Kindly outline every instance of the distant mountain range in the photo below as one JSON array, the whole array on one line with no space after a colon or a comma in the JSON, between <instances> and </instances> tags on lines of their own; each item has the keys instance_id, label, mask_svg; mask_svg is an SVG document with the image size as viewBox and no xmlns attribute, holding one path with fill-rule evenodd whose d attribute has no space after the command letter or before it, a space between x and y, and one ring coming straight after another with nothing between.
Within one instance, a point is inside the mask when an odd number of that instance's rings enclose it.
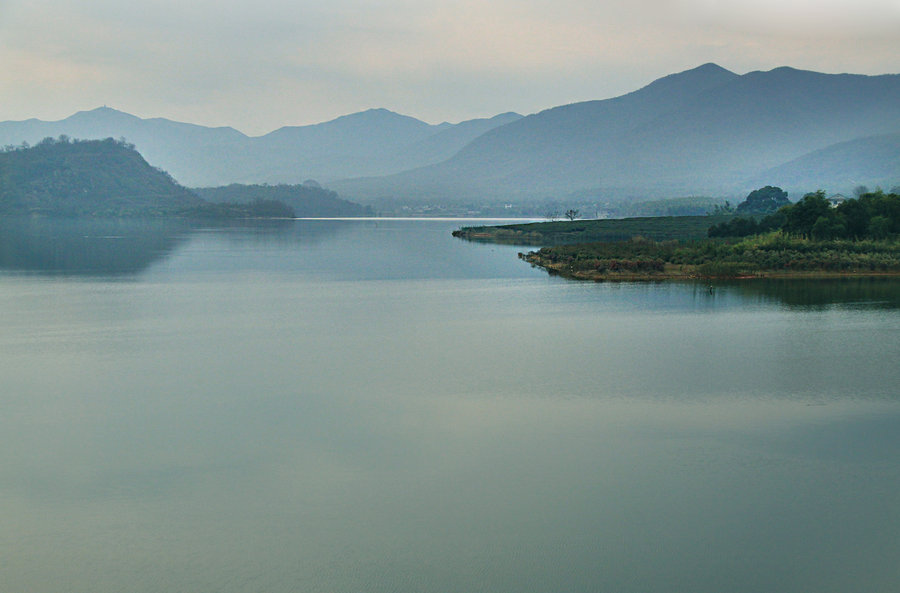
<instances>
[{"instance_id":1,"label":"distant mountain range","mask_svg":"<svg viewBox=\"0 0 900 593\"><path fill-rule=\"evenodd\" d=\"M470 195L517 197L576 195L612 198L665 197L691 195L742 195L762 185L781 185L795 193L823 187L837 191L859 184L900 184L897 137L875 135L900 132L900 76L830 75L784 68L740 76L715 65L709 64L660 79L637 91L614 99L579 103L550 109L495 129L479 137L446 162L384 178L357 180L333 184L338 191L358 198L405 192L432 198ZM822 167L824 157L836 166Z\"/></svg>"},{"instance_id":2,"label":"distant mountain range","mask_svg":"<svg viewBox=\"0 0 900 593\"><path fill-rule=\"evenodd\" d=\"M180 182L194 186L233 183L298 183L310 177L325 182L347 199L368 200L387 197L439 201L470 199L505 201L576 196L601 200L640 199L694 195L739 196L765 184L785 187L795 200L803 192L820 188L846 192L856 185L891 187L900 183L900 75L834 75L784 68L739 75L711 63L660 79L625 96L556 107L525 117L510 113L491 118L436 126L379 108L311 126L286 127L260 137L248 137L231 128L209 128L159 119L142 119L107 108L79 113L59 122L0 122L0 144L16 144L62 134L80 138L123 137L134 143L150 162L171 172Z\"/></svg>"},{"instance_id":3,"label":"distant mountain range","mask_svg":"<svg viewBox=\"0 0 900 593\"><path fill-rule=\"evenodd\" d=\"M195 187L224 185L232 183L298 183L310 179L322 182L351 177L385 175L439 162L450 157L472 140L491 129L522 117L510 112L491 118L433 125L383 109L374 109L315 125L281 128L263 136L249 137L230 127L211 128L159 118L143 119L105 106L89 111L79 112L63 120L50 122L33 119L16 122L0 122L0 145L20 145L23 141L33 144L47 137L67 136L79 139L123 138L132 143L149 162L166 170L184 185Z\"/></svg>"}]
</instances>

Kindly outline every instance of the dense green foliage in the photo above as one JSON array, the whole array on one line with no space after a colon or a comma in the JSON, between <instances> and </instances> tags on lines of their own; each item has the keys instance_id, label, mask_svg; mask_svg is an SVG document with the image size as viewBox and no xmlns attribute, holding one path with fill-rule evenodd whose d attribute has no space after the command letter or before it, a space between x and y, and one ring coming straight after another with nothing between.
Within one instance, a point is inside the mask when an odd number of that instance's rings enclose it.
<instances>
[{"instance_id":1,"label":"dense green foliage","mask_svg":"<svg viewBox=\"0 0 900 593\"><path fill-rule=\"evenodd\" d=\"M881 239L897 235L900 231L900 194L893 193L885 194L880 191L863 194L857 199L847 199L835 208L831 208L822 191L808 194L798 203L785 209L786 220L783 229L786 233L817 239L861 239L866 238Z\"/></svg>"},{"instance_id":2,"label":"dense green foliage","mask_svg":"<svg viewBox=\"0 0 900 593\"><path fill-rule=\"evenodd\" d=\"M766 214L775 212L782 207L790 205L787 192L778 187L770 186L764 187L750 192L744 202L738 205L736 210L738 214Z\"/></svg>"},{"instance_id":3,"label":"dense green foliage","mask_svg":"<svg viewBox=\"0 0 900 593\"><path fill-rule=\"evenodd\" d=\"M208 201L223 204L243 204L279 202L291 208L295 216L303 218L308 217L348 217L373 216L375 212L369 207L338 198L335 192L311 183L300 185L252 185L232 184L227 186L210 188L199 188L195 190L201 197Z\"/></svg>"},{"instance_id":4,"label":"dense green foliage","mask_svg":"<svg viewBox=\"0 0 900 593\"><path fill-rule=\"evenodd\" d=\"M178 184L166 173L149 165L131 144L111 139L86 141L73 141L61 136L58 140L48 138L33 146L12 147L0 152L0 213L23 215L43 214L69 216L118 216L172 214L198 205L202 202L196 195Z\"/></svg>"},{"instance_id":5,"label":"dense green foliage","mask_svg":"<svg viewBox=\"0 0 900 593\"><path fill-rule=\"evenodd\" d=\"M776 213L760 219L737 217L712 226L708 231L708 237L741 237L769 232L778 228L788 235L819 240L852 239L885 239L900 234L900 194L894 193L885 194L881 191L864 193L857 199L848 199L833 208L822 191L806 194L798 203L783 207Z\"/></svg>"},{"instance_id":6,"label":"dense green foliage","mask_svg":"<svg viewBox=\"0 0 900 593\"><path fill-rule=\"evenodd\" d=\"M837 240L819 241L786 235L778 231L771 233L747 238L734 242L720 240L676 241L657 242L639 238L629 241L610 243L604 242L543 248L526 258L547 267L554 266L571 275L580 273L633 272L661 272L668 266L684 266L700 276L730 277L768 272L900 272L900 241L866 241Z\"/></svg>"},{"instance_id":7,"label":"dense green foliage","mask_svg":"<svg viewBox=\"0 0 900 593\"><path fill-rule=\"evenodd\" d=\"M711 226L708 230L707 235L712 238L721 237L744 237L768 232L782 228L786 218L783 212L780 211L764 217L758 220L753 217L747 217L737 216Z\"/></svg>"}]
</instances>

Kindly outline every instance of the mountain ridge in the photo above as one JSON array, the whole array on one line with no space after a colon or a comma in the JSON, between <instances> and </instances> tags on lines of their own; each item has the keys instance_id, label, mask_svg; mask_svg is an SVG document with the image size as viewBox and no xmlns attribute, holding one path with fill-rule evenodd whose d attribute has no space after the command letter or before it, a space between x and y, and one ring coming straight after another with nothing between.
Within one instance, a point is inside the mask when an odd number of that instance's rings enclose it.
<instances>
[{"instance_id":1,"label":"mountain ridge","mask_svg":"<svg viewBox=\"0 0 900 593\"><path fill-rule=\"evenodd\" d=\"M46 121L33 118L27 120L0 122L0 145L17 145L23 142L35 143L47 137L67 136L80 139L124 138L135 145L148 160L168 171L186 186L224 185L230 183L295 183L311 178L327 181L338 178L391 173L413 168L444 158L487 129L522 116L515 114L433 125L383 108L375 108L306 126L284 126L261 136L249 136L229 126L209 127L161 118L142 118L104 106L78 112L62 120ZM423 150L417 144L439 135L445 140L441 146Z\"/></svg>"},{"instance_id":2,"label":"mountain ridge","mask_svg":"<svg viewBox=\"0 0 900 593\"><path fill-rule=\"evenodd\" d=\"M579 103L546 110L484 134L447 161L387 178L345 181L333 187L357 199L390 194L415 193L428 199L444 199L451 195L514 197L562 196L589 192L599 198L659 197L685 195L745 195L760 174L826 146L880 133L900 131L900 75L833 75L787 68L737 75L711 65L664 77L634 92L611 99ZM691 79L705 81L704 85L692 84ZM778 178L766 182L779 184Z\"/></svg>"},{"instance_id":3,"label":"mountain ridge","mask_svg":"<svg viewBox=\"0 0 900 593\"><path fill-rule=\"evenodd\" d=\"M405 198L413 201L461 199L509 200L591 195L599 199L641 199L690 195L745 195L763 175L785 175L784 180L765 178L765 185L810 178L797 167L816 168L802 156L853 140L900 132L900 75L828 74L786 66L737 74L711 62L666 76L621 96L556 106L525 116L506 114L452 124L430 124L380 107L306 126L284 126L261 136L248 136L230 127L210 128L158 118L147 120L105 107L76 114L58 122L0 122L0 144L31 126L32 138L64 134L81 137L91 119L106 120L103 135L128 138L152 163L162 166L187 185L204 186L232 183L295 183L311 178L323 181L349 199ZM885 173L877 179L862 179L870 184L900 177L892 164L889 143L884 150L866 153L881 160L871 170ZM862 142L839 150L862 150ZM854 177L845 171L832 181Z\"/></svg>"}]
</instances>

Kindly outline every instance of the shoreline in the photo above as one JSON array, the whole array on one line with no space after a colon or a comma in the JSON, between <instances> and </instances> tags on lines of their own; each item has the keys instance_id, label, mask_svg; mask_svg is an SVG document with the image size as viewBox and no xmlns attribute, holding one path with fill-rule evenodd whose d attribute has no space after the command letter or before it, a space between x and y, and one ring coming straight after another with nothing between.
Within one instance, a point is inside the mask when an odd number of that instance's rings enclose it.
<instances>
[{"instance_id":1,"label":"shoreline","mask_svg":"<svg viewBox=\"0 0 900 593\"><path fill-rule=\"evenodd\" d=\"M655 272L576 270L564 262L556 262L540 256L537 252L518 253L518 258L536 267L541 268L551 275L573 280L600 282L634 282L679 281L732 280L744 281L766 279L830 279L853 278L900 278L900 270L850 270L842 271L820 270L762 270L736 275L712 275L700 274L698 265L682 264L665 264L663 271Z\"/></svg>"}]
</instances>

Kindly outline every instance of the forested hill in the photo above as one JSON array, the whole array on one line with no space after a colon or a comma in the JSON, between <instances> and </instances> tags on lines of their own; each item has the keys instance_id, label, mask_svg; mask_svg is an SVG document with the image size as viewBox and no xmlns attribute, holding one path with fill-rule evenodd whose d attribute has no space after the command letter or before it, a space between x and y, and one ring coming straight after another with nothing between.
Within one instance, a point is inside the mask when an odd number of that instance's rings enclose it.
<instances>
[{"instance_id":1,"label":"forested hill","mask_svg":"<svg viewBox=\"0 0 900 593\"><path fill-rule=\"evenodd\" d=\"M292 209L296 217L349 217L374 216L375 214L371 207L340 199L335 192L313 183L305 183L301 185L253 185L233 184L221 187L203 188L193 189L201 198L214 203L239 204L276 201L287 205Z\"/></svg>"},{"instance_id":2,"label":"forested hill","mask_svg":"<svg viewBox=\"0 0 900 593\"><path fill-rule=\"evenodd\" d=\"M0 214L45 214L63 216L120 216L172 214L198 206L203 201L192 192L180 185L165 172L148 164L132 145L111 138L104 140L71 140L62 136L57 141L49 137L32 147L25 145L0 151Z\"/></svg>"}]
</instances>

